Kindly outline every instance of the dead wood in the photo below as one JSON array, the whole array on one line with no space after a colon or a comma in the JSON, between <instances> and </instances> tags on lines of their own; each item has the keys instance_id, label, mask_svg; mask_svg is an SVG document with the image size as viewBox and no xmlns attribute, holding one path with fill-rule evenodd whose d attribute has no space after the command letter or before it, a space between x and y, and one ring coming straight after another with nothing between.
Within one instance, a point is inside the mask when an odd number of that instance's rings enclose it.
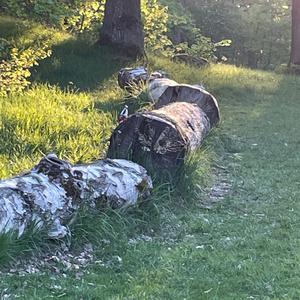
<instances>
[{"instance_id":1,"label":"dead wood","mask_svg":"<svg viewBox=\"0 0 300 300\"><path fill-rule=\"evenodd\" d=\"M152 187L152 182L145 169L134 163L124 160L113 160L109 159L96 161L90 164L73 165L66 161L58 159L55 155L51 154L42 159L40 163L29 172L10 179L0 181L0 234L15 230L20 237L30 225L35 224L39 227L46 227L51 238L60 238L70 233L67 224L77 210L85 204L95 208L111 207L118 208L136 204L139 197L147 196Z\"/></svg>"},{"instance_id":2,"label":"dead wood","mask_svg":"<svg viewBox=\"0 0 300 300\"><path fill-rule=\"evenodd\" d=\"M148 168L171 171L179 167L183 162L187 154L200 146L204 138L208 133L210 129L210 123L205 113L195 104L181 102L173 103L157 110L133 114L116 128L113 133L110 140L110 146L108 152L108 157L128 159L139 163Z\"/></svg>"},{"instance_id":3,"label":"dead wood","mask_svg":"<svg viewBox=\"0 0 300 300\"><path fill-rule=\"evenodd\" d=\"M220 120L220 113L217 101L213 95L208 92L202 87L200 85L196 85L180 84L170 79L166 78L157 78L150 80L149 87L149 92L150 96L154 102L157 109L162 107L170 103L175 102L183 102L194 103L198 105L208 117L210 122L211 127L216 126Z\"/></svg>"}]
</instances>

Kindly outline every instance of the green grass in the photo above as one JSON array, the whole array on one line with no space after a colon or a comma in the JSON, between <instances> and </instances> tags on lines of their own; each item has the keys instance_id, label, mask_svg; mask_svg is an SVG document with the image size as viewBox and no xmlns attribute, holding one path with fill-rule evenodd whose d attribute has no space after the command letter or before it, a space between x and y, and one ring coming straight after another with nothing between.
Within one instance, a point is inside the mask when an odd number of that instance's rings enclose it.
<instances>
[{"instance_id":1,"label":"green grass","mask_svg":"<svg viewBox=\"0 0 300 300\"><path fill-rule=\"evenodd\" d=\"M88 212L82 210L73 226L73 236L70 241L72 252L80 251L82 245L88 242L93 243L97 262L79 271L70 271L60 268L60 272L45 267L39 274L17 275L8 275L4 266L0 278L0 298L7 294L17 295L21 299L256 299L300 299L300 183L299 178L300 78L221 65L214 65L202 70L179 64L175 64L164 58L150 57L150 69L164 69L177 81L203 84L214 93L219 101L222 114L222 124L207 139L201 151L190 161L181 186L176 188L166 184L157 185L150 201L126 211ZM73 42L76 47L62 41L56 44L57 53L36 70L36 86L23 95L0 99L0 178L8 177L34 165L43 154L53 150L72 161L89 161L104 155L109 135L116 123L116 114L124 102L124 93L117 88L115 72L122 62L120 58L114 61L109 60L115 56L105 49L78 46L83 42ZM43 238L37 241L30 234L17 243L1 239L0 252L12 257L12 268L18 261L18 256L39 255L44 251L51 251L60 246L48 242ZM223 201L209 209L203 208L200 203L208 197L205 188L212 182L211 166L214 162L225 167L232 186L230 192ZM73 93L68 86L69 80L75 83L81 90ZM54 65L55 57L61 57L61 64L57 70ZM58 86L52 87L46 86L47 81ZM135 107L131 98L131 111ZM81 68L76 69L77 61ZM70 60L64 60L70 54Z\"/></svg>"}]
</instances>

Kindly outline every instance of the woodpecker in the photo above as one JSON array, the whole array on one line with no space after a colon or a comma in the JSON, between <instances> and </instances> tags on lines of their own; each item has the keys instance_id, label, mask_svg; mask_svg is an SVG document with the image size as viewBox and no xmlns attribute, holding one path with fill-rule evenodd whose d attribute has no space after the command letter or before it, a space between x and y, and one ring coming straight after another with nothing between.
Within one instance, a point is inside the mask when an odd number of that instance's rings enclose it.
<instances>
[{"instance_id":1,"label":"woodpecker","mask_svg":"<svg viewBox=\"0 0 300 300\"><path fill-rule=\"evenodd\" d=\"M128 117L128 107L126 104L123 109L120 113L118 118L118 122L121 123L127 119Z\"/></svg>"}]
</instances>

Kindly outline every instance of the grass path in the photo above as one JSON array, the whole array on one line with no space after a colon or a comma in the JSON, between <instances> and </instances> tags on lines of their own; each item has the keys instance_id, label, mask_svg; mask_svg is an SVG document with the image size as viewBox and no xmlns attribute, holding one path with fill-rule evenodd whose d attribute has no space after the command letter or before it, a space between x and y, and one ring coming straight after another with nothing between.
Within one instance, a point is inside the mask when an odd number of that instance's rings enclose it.
<instances>
[{"instance_id":1,"label":"grass path","mask_svg":"<svg viewBox=\"0 0 300 300\"><path fill-rule=\"evenodd\" d=\"M150 62L151 68L167 70L172 77L183 82L202 83L219 98L223 120L221 126L210 135L203 148L189 165L194 171L184 179L185 189L172 192L166 186L158 187L151 202L141 207L125 212L96 213L78 220L71 243L74 252L80 252L81 245L93 243L94 263L84 268L68 267L61 262L53 263L51 268L41 266L37 273L18 275L17 256L11 266L17 270L0 274L0 299L130 299L300 299L300 176L299 172L300 164L300 80L294 77L219 65L200 70L173 63L165 59L152 58ZM71 50L74 60L70 63L57 63L58 58L54 56L46 64L41 66L42 74L36 77L45 82L48 74L53 84L57 73L68 83L68 74L72 74L72 81L80 83L80 75L85 74L85 85L91 84L93 89L83 93L66 92L39 85L27 95L9 99L0 99L0 134L2 141L0 153L1 178L19 172L24 166L29 167L38 160L42 152L46 152L53 148L73 161L94 159L105 150L105 146L99 144L99 139L106 140L115 121L115 115L122 104L123 94L116 88L115 79L108 73L97 83L98 69L101 74L101 64L94 66L92 74L86 69L76 77L73 63L80 57L81 68L89 68L97 53L94 49L78 50L68 48L58 53L67 56ZM203 208L202 203L208 200L208 193L201 189L209 184L209 169L214 159L216 164L226 169L231 188L223 201L208 209ZM49 250L35 246L35 240L29 239L35 256ZM59 114L65 123L62 129L60 125L61 119L55 118L48 122L47 113ZM74 116L82 121L75 123ZM96 61L103 56L102 51ZM17 129L17 134L9 135Z\"/></svg>"}]
</instances>

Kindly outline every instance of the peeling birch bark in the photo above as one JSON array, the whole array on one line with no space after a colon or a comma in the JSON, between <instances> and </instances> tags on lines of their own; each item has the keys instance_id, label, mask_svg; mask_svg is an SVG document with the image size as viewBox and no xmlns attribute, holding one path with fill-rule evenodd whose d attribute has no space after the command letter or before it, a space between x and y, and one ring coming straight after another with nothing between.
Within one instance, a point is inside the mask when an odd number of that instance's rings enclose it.
<instances>
[{"instance_id":1,"label":"peeling birch bark","mask_svg":"<svg viewBox=\"0 0 300 300\"><path fill-rule=\"evenodd\" d=\"M213 95L208 92L199 85L180 84L170 79L166 78L157 78L151 79L150 76L149 85L149 94L155 104L155 108L158 109L168 104L175 102L181 102L194 103L198 105L208 117L210 121L211 127L216 126L220 120L220 113L217 101Z\"/></svg>"},{"instance_id":2,"label":"peeling birch bark","mask_svg":"<svg viewBox=\"0 0 300 300\"><path fill-rule=\"evenodd\" d=\"M62 238L70 233L67 225L76 210L85 204L95 208L111 207L116 208L125 207L137 204L138 198L148 196L152 187L152 182L145 169L135 163L119 159L113 160L109 159L96 161L90 164L74 165L58 158L55 154L50 154L41 160L39 164L30 171L10 179L0 181L0 233L16 231L20 237L29 225L35 224L39 227L46 227L50 238Z\"/></svg>"},{"instance_id":3,"label":"peeling birch bark","mask_svg":"<svg viewBox=\"0 0 300 300\"><path fill-rule=\"evenodd\" d=\"M111 136L108 157L113 158L118 158L129 159L146 167L156 170L163 170L172 171L182 165L187 154L200 146L204 138L208 133L210 129L210 123L205 113L195 104L183 102L177 102L168 105L160 109L147 112L133 114L116 128Z\"/></svg>"}]
</instances>

